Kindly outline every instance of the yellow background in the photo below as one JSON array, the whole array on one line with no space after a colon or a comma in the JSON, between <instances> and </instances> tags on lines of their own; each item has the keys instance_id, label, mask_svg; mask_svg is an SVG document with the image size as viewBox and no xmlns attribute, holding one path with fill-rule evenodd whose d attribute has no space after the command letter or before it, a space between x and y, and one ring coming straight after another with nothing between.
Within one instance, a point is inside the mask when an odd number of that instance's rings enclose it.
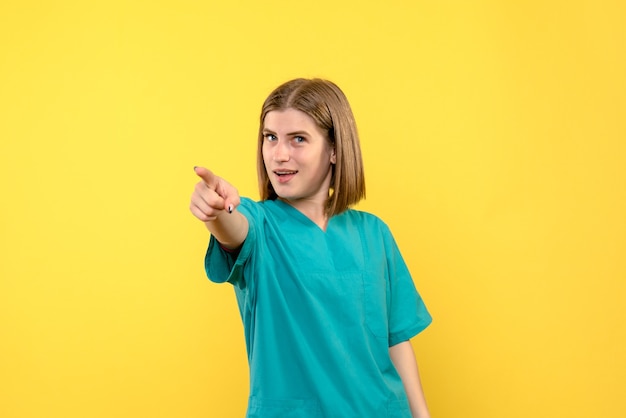
<instances>
[{"instance_id":1,"label":"yellow background","mask_svg":"<svg viewBox=\"0 0 626 418\"><path fill-rule=\"evenodd\" d=\"M207 233L188 211L189 197L196 180L191 167L204 164L234 183L242 194L256 198L255 141L261 100L279 83L298 76L328 78L338 83L350 98L361 132L369 195L360 208L377 213L390 225L435 320L431 327L413 341L433 417L625 417L626 411L626 7L622 1L315 1L8 1L0 3L0 235L0 418L55 417L243 417L248 389L244 339L231 287L209 284L202 269Z\"/></svg>"}]
</instances>

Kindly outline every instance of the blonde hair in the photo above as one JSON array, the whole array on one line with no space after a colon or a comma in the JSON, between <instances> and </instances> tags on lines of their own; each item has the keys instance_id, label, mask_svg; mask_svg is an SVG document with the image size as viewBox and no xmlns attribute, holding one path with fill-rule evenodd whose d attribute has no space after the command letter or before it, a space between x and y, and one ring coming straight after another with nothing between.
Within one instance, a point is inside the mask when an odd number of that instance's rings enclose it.
<instances>
[{"instance_id":1,"label":"blonde hair","mask_svg":"<svg viewBox=\"0 0 626 418\"><path fill-rule=\"evenodd\" d=\"M358 134L355 120L347 98L338 86L329 81L320 79L300 79L290 80L276 88L267 98L263 104L260 119L257 155L257 168L260 196L262 200L273 200L278 197L271 184L265 166L262 153L264 120L267 114L272 111L290 109L296 109L310 116L322 131L326 133L331 146L335 149L336 159L330 185L331 193L327 202L326 212L329 217L341 213L365 197L365 183L363 165Z\"/></svg>"}]
</instances>

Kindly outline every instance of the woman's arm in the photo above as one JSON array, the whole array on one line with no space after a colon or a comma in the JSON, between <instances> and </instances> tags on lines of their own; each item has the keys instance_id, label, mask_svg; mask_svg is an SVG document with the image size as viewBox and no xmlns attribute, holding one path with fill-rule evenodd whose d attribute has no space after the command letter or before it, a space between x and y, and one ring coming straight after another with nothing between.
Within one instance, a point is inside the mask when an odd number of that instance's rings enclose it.
<instances>
[{"instance_id":1,"label":"woman's arm","mask_svg":"<svg viewBox=\"0 0 626 418\"><path fill-rule=\"evenodd\" d=\"M405 341L389 348L390 355L393 363L397 370L402 380L410 405L412 416L415 418L431 418L427 406L421 383L417 364L413 349L411 345L410 341Z\"/></svg>"},{"instance_id":2,"label":"woman's arm","mask_svg":"<svg viewBox=\"0 0 626 418\"><path fill-rule=\"evenodd\" d=\"M242 245L247 235L249 225L246 217L235 209L240 203L238 191L230 184L207 169L202 167L195 167L194 171L203 180L197 183L191 198L190 210L198 219L204 222L206 227L222 246L229 249L237 249Z\"/></svg>"}]
</instances>

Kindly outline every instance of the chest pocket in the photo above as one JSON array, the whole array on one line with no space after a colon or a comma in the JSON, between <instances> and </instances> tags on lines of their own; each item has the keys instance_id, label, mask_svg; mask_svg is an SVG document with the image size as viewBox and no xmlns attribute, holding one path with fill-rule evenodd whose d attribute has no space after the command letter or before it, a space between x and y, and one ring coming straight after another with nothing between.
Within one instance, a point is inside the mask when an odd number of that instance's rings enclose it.
<instances>
[{"instance_id":1,"label":"chest pocket","mask_svg":"<svg viewBox=\"0 0 626 418\"><path fill-rule=\"evenodd\" d=\"M386 264L384 255L384 249L373 244L379 244L380 240L365 237L363 229L359 227L359 232L364 263L363 270L363 294L365 318L365 326L375 338L388 340L389 335L388 306L388 282L386 278L387 272Z\"/></svg>"},{"instance_id":2,"label":"chest pocket","mask_svg":"<svg viewBox=\"0 0 626 418\"><path fill-rule=\"evenodd\" d=\"M365 316L365 324L371 334L380 339L388 339L389 329L388 330L387 299L387 283L383 275L378 272L367 272L363 274L363 292Z\"/></svg>"},{"instance_id":3,"label":"chest pocket","mask_svg":"<svg viewBox=\"0 0 626 418\"><path fill-rule=\"evenodd\" d=\"M269 399L254 397L250 397L246 418L321 418L322 416L318 403L314 400L308 399Z\"/></svg>"}]
</instances>

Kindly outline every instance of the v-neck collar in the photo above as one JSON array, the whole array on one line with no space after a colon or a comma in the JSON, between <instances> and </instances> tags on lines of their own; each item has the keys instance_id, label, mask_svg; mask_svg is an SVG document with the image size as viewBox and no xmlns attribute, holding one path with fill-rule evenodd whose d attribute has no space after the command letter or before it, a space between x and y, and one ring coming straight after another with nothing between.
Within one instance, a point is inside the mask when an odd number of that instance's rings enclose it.
<instances>
[{"instance_id":1,"label":"v-neck collar","mask_svg":"<svg viewBox=\"0 0 626 418\"><path fill-rule=\"evenodd\" d=\"M327 221L326 230L322 229L319 225L298 209L290 204L279 199L275 199L274 201L277 206L281 208L291 216L298 220L301 223L309 227L314 228L326 236L330 227L332 221L335 216L331 216Z\"/></svg>"}]
</instances>

